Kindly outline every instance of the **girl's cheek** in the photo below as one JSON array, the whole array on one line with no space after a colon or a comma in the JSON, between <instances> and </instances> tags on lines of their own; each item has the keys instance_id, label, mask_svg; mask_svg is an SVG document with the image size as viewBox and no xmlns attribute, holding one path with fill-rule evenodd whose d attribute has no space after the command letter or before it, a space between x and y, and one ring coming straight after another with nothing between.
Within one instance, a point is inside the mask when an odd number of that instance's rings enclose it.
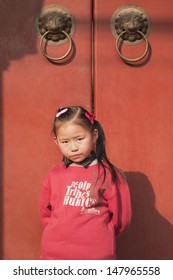
<instances>
[{"instance_id":1,"label":"girl's cheek","mask_svg":"<svg viewBox=\"0 0 173 280\"><path fill-rule=\"evenodd\" d=\"M59 145L59 148L62 152L67 150L67 147L63 146L64 145Z\"/></svg>"},{"instance_id":2,"label":"girl's cheek","mask_svg":"<svg viewBox=\"0 0 173 280\"><path fill-rule=\"evenodd\" d=\"M61 146L63 150L66 150L67 148L67 146L63 145Z\"/></svg>"}]
</instances>

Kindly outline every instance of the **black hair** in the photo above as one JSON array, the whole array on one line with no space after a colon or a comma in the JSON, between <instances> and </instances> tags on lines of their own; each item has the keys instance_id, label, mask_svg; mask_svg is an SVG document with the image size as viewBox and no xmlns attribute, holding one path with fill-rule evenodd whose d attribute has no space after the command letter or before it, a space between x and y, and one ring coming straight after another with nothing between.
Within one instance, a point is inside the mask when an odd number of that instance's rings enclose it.
<instances>
[{"instance_id":1,"label":"black hair","mask_svg":"<svg viewBox=\"0 0 173 280\"><path fill-rule=\"evenodd\" d=\"M117 179L116 168L109 160L107 156L105 147L106 141L105 134L103 129L99 121L95 120L94 115L88 112L87 110L80 106L68 106L70 107L60 108L56 113L56 115L54 119L53 126L53 132L56 137L57 135L57 131L63 123L70 121L71 121L76 124L80 125L92 133L93 133L96 128L98 132L98 138L96 143L95 148L96 157L98 161L99 169L100 171L100 166L104 167L103 168L104 174L103 182L105 181L106 177L106 172L107 168L110 170L112 178L112 182L115 183L116 179Z\"/></svg>"}]
</instances>

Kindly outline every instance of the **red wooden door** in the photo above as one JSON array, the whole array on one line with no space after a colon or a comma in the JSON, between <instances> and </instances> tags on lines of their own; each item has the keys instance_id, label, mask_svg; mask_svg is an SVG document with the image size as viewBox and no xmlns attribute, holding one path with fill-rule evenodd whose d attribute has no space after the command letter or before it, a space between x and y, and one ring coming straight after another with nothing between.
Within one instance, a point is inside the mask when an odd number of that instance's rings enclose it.
<instances>
[{"instance_id":1,"label":"red wooden door","mask_svg":"<svg viewBox=\"0 0 173 280\"><path fill-rule=\"evenodd\" d=\"M39 47L40 39L37 35L35 25L36 19L43 7L52 4L51 0L14 0L0 1L0 29L1 39L0 43L1 91L1 126L2 130L1 139L1 174L1 185L3 190L1 200L2 211L0 220L1 224L1 240L3 247L1 250L1 258L6 259L39 259L39 254L41 227L38 214L38 200L42 179L46 171L54 165L60 160L60 156L57 151L57 147L53 143L51 132L54 114L58 107L66 106L72 104L79 104L90 109L91 99L91 1L86 0L82 1L61 0L61 4L71 12L75 19L76 26L74 34L72 37L74 44L75 52L70 62L64 65L56 65L49 62L42 54ZM56 56L60 56L68 47L68 42L62 46L57 46L55 50ZM59 1L55 0L53 4L59 4Z\"/></svg>"},{"instance_id":2,"label":"red wooden door","mask_svg":"<svg viewBox=\"0 0 173 280\"><path fill-rule=\"evenodd\" d=\"M78 1L63 0L60 2L55 0L53 4L61 4L71 11L75 19L75 31L72 38L74 43L75 53L70 62L64 65L56 65L51 63L42 55L39 45L40 40L35 31L35 19L43 7L53 3L49 0L28 1L12 0L0 1L0 32L1 36L0 45L1 55L0 59L1 75L0 81L1 97L0 103L1 147L1 195L0 230L1 246L0 257L4 259L39 259L41 228L38 213L38 200L42 179L46 171L60 160L60 156L52 140L51 129L52 119L57 108L65 105L78 104L90 109L92 104L91 96L92 88L92 33L91 29L92 17L92 8L94 8L94 54L93 58L94 66L94 105L96 115L103 125L107 136L107 147L110 158L114 163L125 171L129 181L132 199L133 215L132 223L127 231L117 242L119 259L173 259L172 241L173 227L172 201L173 197L172 185L173 181L172 168L172 141L173 137L172 122L172 70L173 52L172 27L173 5L169 0L161 1L127 1L146 10L151 20L151 30L148 38L152 50L150 60L144 65L140 67L133 67L124 63L117 54L115 47L115 38L111 35L110 22L113 12L127 3L121 0L93 1L88 0ZM67 48L66 44L54 49L57 56ZM137 49L133 48L134 56Z\"/></svg>"},{"instance_id":3,"label":"red wooden door","mask_svg":"<svg viewBox=\"0 0 173 280\"><path fill-rule=\"evenodd\" d=\"M110 21L112 16L117 9L127 4L124 0L111 0L103 1L95 0L94 18L95 26L95 77L94 81L95 91L95 113L104 126L108 141L107 146L111 160L125 171L129 181L132 199L133 215L133 220L128 230L118 241L118 248L117 257L121 259L173 259L173 208L172 204L173 198L173 174L172 170L173 164L173 148L172 144L173 140L173 128L172 124L173 118L172 110L173 98L172 92L173 86L172 72L173 66L173 40L172 36L173 28L173 4L170 0L163 1L159 0L155 1L146 0L128 1L128 4L134 4L144 9L149 15L151 22L151 27L148 39L151 46L151 56L149 61L140 67L134 67L126 64L121 60L116 51L115 44L115 39L112 35L110 28ZM127 56L135 57L142 53L144 47L141 43L141 47L124 48L123 51Z\"/></svg>"}]
</instances>

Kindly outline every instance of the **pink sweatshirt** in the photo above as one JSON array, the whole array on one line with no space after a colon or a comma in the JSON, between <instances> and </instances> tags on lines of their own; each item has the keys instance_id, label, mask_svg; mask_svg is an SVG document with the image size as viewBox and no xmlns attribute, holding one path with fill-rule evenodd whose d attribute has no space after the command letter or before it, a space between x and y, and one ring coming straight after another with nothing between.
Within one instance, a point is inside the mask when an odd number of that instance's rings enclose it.
<instances>
[{"instance_id":1,"label":"pink sweatshirt","mask_svg":"<svg viewBox=\"0 0 173 280\"><path fill-rule=\"evenodd\" d=\"M44 228L41 244L41 259L56 260L93 260L107 260L116 258L116 252L115 231L118 236L124 230L131 220L131 211L130 196L128 186L125 180L118 174L118 179L116 185L112 183L110 171L108 169L105 182L102 185L103 175L97 181L98 173L98 164L90 165L87 169L81 166L73 165L67 168L61 163L49 171L44 181L41 194L40 211L42 221ZM101 167L101 174L103 170Z\"/></svg>"}]
</instances>

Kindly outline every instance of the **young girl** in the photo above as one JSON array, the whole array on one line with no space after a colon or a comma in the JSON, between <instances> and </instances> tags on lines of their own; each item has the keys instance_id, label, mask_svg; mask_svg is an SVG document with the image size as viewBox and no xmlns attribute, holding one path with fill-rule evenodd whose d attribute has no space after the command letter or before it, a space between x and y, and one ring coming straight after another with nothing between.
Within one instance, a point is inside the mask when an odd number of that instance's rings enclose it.
<instances>
[{"instance_id":1,"label":"young girl","mask_svg":"<svg viewBox=\"0 0 173 280\"><path fill-rule=\"evenodd\" d=\"M124 177L120 171L108 160L105 149L105 137L104 132L99 122L95 119L93 115L80 106L73 106L62 108L58 110L54 120L53 129L55 142L58 146L63 155L63 162L59 164L49 171L44 181L41 195L40 212L42 221L44 228L41 245L41 259L54 260L82 260L86 259L91 260L110 260L116 258L116 238L126 227L130 223L131 217L131 206L128 186Z\"/></svg>"}]
</instances>

